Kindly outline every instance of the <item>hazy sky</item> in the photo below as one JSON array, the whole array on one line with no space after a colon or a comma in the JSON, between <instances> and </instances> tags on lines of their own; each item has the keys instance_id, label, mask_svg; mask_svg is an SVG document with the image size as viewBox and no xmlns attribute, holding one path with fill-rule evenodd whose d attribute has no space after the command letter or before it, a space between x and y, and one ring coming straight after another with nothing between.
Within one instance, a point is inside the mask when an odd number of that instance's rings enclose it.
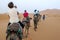
<instances>
[{"instance_id":1,"label":"hazy sky","mask_svg":"<svg viewBox=\"0 0 60 40\"><path fill-rule=\"evenodd\" d=\"M8 6L7 6L10 1L12 1L18 8L16 9L20 12L24 12L25 8L28 12L33 12L35 8L36 9L37 9L41 11L42 10L47 9L51 9L55 8L56 9L60 9L60 0L0 0L0 13L8 12Z\"/></svg>"}]
</instances>

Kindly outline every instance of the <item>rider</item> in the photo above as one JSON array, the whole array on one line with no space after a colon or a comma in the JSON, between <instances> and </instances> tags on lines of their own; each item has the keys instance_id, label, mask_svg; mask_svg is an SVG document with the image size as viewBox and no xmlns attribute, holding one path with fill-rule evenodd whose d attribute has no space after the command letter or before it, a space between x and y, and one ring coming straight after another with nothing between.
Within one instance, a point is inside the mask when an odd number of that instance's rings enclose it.
<instances>
[{"instance_id":1,"label":"rider","mask_svg":"<svg viewBox=\"0 0 60 40\"><path fill-rule=\"evenodd\" d=\"M24 15L23 13L24 19L27 19L24 21L30 22L28 21L29 19L29 15L27 11L25 9L24 11Z\"/></svg>"},{"instance_id":2,"label":"rider","mask_svg":"<svg viewBox=\"0 0 60 40\"><path fill-rule=\"evenodd\" d=\"M37 17L37 19L39 15L40 16L39 12L40 11L35 9L34 12L34 17Z\"/></svg>"},{"instance_id":3,"label":"rider","mask_svg":"<svg viewBox=\"0 0 60 40\"><path fill-rule=\"evenodd\" d=\"M45 15L43 15L43 20L45 20Z\"/></svg>"},{"instance_id":4,"label":"rider","mask_svg":"<svg viewBox=\"0 0 60 40\"><path fill-rule=\"evenodd\" d=\"M35 14L34 15L38 16L39 15L39 11L35 9L34 12Z\"/></svg>"},{"instance_id":5,"label":"rider","mask_svg":"<svg viewBox=\"0 0 60 40\"><path fill-rule=\"evenodd\" d=\"M21 21L19 20L18 15L19 15L19 13L18 14L16 9L18 7L14 6L13 2L9 2L8 7L9 7L9 10L8 9L9 23L8 23L8 26L13 23L19 23L21 26L22 27L22 30L24 29L24 25L22 24ZM7 27L7 36L9 31L8 30L9 30L9 27ZM22 31L23 32L23 31ZM8 37L8 36L7 37Z\"/></svg>"}]
</instances>

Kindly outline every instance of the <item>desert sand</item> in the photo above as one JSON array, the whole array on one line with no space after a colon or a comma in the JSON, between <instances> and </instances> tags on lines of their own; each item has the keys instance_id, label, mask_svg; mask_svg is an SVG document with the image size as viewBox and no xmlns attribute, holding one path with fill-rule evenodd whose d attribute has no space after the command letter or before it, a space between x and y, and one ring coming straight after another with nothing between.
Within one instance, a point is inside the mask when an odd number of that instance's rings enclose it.
<instances>
[{"instance_id":1,"label":"desert sand","mask_svg":"<svg viewBox=\"0 0 60 40\"><path fill-rule=\"evenodd\" d=\"M38 26L38 28L36 32L35 32L33 28L34 28L33 19L31 21L30 33L27 39L22 39L25 40L60 40L60 10L55 10L57 9L51 10L47 9L49 10L42 11L40 12L42 16L44 13L46 15L46 19L44 20L41 19L41 21L39 21ZM7 25L9 21L9 17L5 14L0 14L0 40L5 40L6 36L6 31ZM23 17L22 13L21 15L20 13L20 19L24 18ZM33 14L28 15L33 18Z\"/></svg>"}]
</instances>

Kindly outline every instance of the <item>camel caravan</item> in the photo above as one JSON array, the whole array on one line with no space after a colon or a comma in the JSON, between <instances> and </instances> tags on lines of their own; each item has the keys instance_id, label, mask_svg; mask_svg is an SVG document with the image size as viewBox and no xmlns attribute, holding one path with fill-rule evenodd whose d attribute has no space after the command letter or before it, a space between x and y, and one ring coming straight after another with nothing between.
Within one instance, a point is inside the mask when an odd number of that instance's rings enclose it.
<instances>
[{"instance_id":1,"label":"camel caravan","mask_svg":"<svg viewBox=\"0 0 60 40\"><path fill-rule=\"evenodd\" d=\"M19 16L19 12L16 11L17 6L14 6L13 2L8 3L8 7L9 7L9 12L8 12L8 15L10 19L9 19L9 21L6 32L8 34L6 35L6 40L22 40L23 38L25 38L25 37L27 38L29 34L29 28L30 28L30 21L33 20L34 23L34 31L36 31L37 30L38 22L41 21L41 17L42 19L45 20L45 15L42 16L42 15L41 16L39 10L36 9L34 11L33 19L31 17L29 17L29 13L27 12L27 10L24 10L23 17L22 21L20 21L18 16ZM24 36L24 34L26 35ZM25 31L24 30L25 29ZM25 32L25 33L24 32Z\"/></svg>"}]
</instances>

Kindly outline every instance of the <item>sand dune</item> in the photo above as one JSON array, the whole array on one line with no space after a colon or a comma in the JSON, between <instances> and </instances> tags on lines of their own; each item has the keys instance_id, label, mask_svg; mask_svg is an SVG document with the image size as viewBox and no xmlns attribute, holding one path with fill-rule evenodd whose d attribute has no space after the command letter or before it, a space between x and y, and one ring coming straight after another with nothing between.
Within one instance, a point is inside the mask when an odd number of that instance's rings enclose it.
<instances>
[{"instance_id":1,"label":"sand dune","mask_svg":"<svg viewBox=\"0 0 60 40\"><path fill-rule=\"evenodd\" d=\"M44 12L45 11L41 12L41 15L45 14L46 15L46 18L44 22L41 18L41 21L39 22L39 24L38 24L38 28L36 32L34 31L34 29L33 29L34 25L33 25L33 21L31 21L30 34L29 34L29 37L27 38L27 40L60 40L60 14L59 14L60 12L58 13L57 11L56 12L53 10L53 12L50 11L50 12L47 13L47 11ZM6 34L5 32L6 32L7 24L8 24L9 17L6 14L0 14L0 40L5 40ZM22 19L23 16L22 14L20 14L20 19ZM33 14L31 14L28 16L33 17ZM26 40L25 38L24 40ZM55 14L54 14L55 13ZM58 13L58 14L57 13Z\"/></svg>"}]
</instances>

